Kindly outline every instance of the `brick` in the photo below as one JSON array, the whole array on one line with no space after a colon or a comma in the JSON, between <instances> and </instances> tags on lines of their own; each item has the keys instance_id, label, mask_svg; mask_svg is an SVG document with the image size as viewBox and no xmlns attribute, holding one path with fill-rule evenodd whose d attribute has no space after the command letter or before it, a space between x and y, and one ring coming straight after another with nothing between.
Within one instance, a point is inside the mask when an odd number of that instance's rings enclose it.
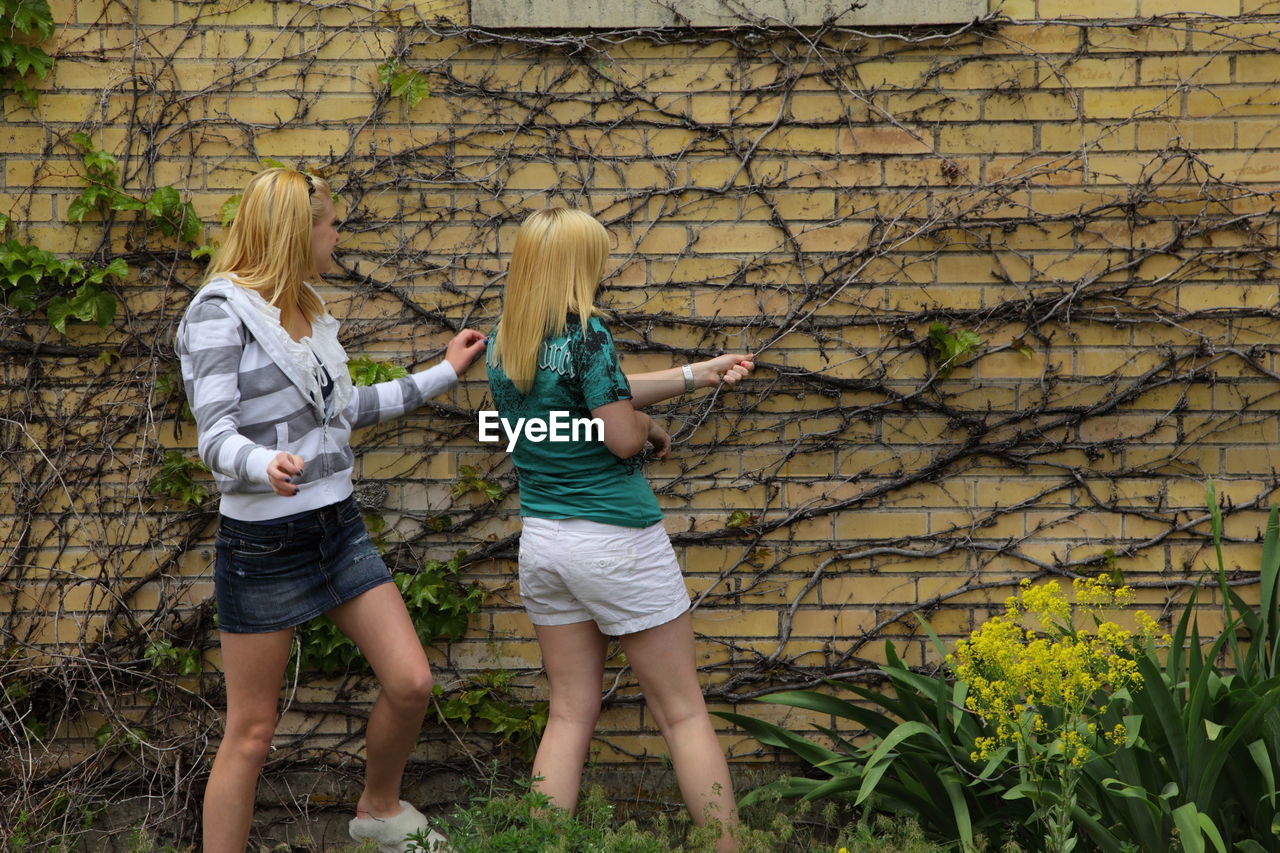
<instances>
[{"instance_id":1,"label":"brick","mask_svg":"<svg viewBox=\"0 0 1280 853\"><path fill-rule=\"evenodd\" d=\"M1171 115L1180 108L1180 93L1161 87L1157 88L1134 88L1123 90L1086 90L1083 94L1082 113L1092 119L1123 118Z\"/></svg>"},{"instance_id":2,"label":"brick","mask_svg":"<svg viewBox=\"0 0 1280 853\"><path fill-rule=\"evenodd\" d=\"M854 116L861 118L867 114L865 105L841 95L832 93L805 93L791 95L789 109L792 120L802 123L843 121ZM769 110L765 109L762 118L769 122L782 111L774 109L771 116Z\"/></svg>"},{"instance_id":3,"label":"brick","mask_svg":"<svg viewBox=\"0 0 1280 853\"><path fill-rule=\"evenodd\" d=\"M767 610L749 611L698 608L693 611L693 625L695 633L713 637L777 637L779 628L777 612Z\"/></svg>"},{"instance_id":4,"label":"brick","mask_svg":"<svg viewBox=\"0 0 1280 853\"><path fill-rule=\"evenodd\" d=\"M760 225L711 225L699 231L693 247L694 251L710 254L721 253L757 253L767 251L781 244L782 234L775 227Z\"/></svg>"},{"instance_id":5,"label":"brick","mask_svg":"<svg viewBox=\"0 0 1280 853\"><path fill-rule=\"evenodd\" d=\"M1139 0L1141 16L1182 15L1208 15L1217 19L1234 16L1240 13L1240 0Z\"/></svg>"},{"instance_id":6,"label":"brick","mask_svg":"<svg viewBox=\"0 0 1280 853\"><path fill-rule=\"evenodd\" d=\"M785 125L762 133L750 128L738 131L736 144L739 150L755 148L758 155L776 158L768 174L778 174L776 164L785 161L794 156L830 156L837 153L835 128L828 126L809 127ZM766 160L759 165L770 162Z\"/></svg>"},{"instance_id":7,"label":"brick","mask_svg":"<svg viewBox=\"0 0 1280 853\"><path fill-rule=\"evenodd\" d=\"M1215 85L1229 83L1231 78L1231 59L1227 57L1183 56L1168 56L1164 57L1144 57L1138 61L1139 83L1144 86Z\"/></svg>"},{"instance_id":8,"label":"brick","mask_svg":"<svg viewBox=\"0 0 1280 853\"><path fill-rule=\"evenodd\" d=\"M929 185L942 186L970 184L976 181L978 176L978 162L970 158L931 158L927 159L895 159L886 161L884 167L884 185L889 186L910 186Z\"/></svg>"},{"instance_id":9,"label":"brick","mask_svg":"<svg viewBox=\"0 0 1280 853\"><path fill-rule=\"evenodd\" d=\"M813 228L797 233L794 237L802 252L835 252L846 253L854 251L863 246L871 230L869 225L855 224L857 225L841 225Z\"/></svg>"},{"instance_id":10,"label":"brick","mask_svg":"<svg viewBox=\"0 0 1280 853\"><path fill-rule=\"evenodd\" d=\"M1138 15L1138 0L1117 0L1113 3L1108 0L1038 0L1038 13L1042 19L1071 18L1101 19L1110 20L1132 18Z\"/></svg>"},{"instance_id":11,"label":"brick","mask_svg":"<svg viewBox=\"0 0 1280 853\"><path fill-rule=\"evenodd\" d=\"M1106 52L1117 51L1125 53L1143 52L1162 53L1176 53L1183 50L1188 40L1187 33L1179 29L1155 26L1121 27L1091 27L1083 33L1090 51Z\"/></svg>"},{"instance_id":12,"label":"brick","mask_svg":"<svg viewBox=\"0 0 1280 853\"><path fill-rule=\"evenodd\" d=\"M836 538L865 540L874 539L896 539L906 537L921 536L927 533L929 524L928 514L921 512L866 512L838 517L835 522Z\"/></svg>"},{"instance_id":13,"label":"brick","mask_svg":"<svg viewBox=\"0 0 1280 853\"><path fill-rule=\"evenodd\" d=\"M788 166L788 186L792 188L816 187L821 188L878 185L881 180L882 164L878 162L832 161L810 160L799 159Z\"/></svg>"},{"instance_id":14,"label":"brick","mask_svg":"<svg viewBox=\"0 0 1280 853\"><path fill-rule=\"evenodd\" d=\"M870 609L842 607L838 609L811 610L805 609L799 610L793 615L791 623L791 636L835 639L840 640L863 635L877 624L875 611Z\"/></svg>"},{"instance_id":15,"label":"brick","mask_svg":"<svg viewBox=\"0 0 1280 853\"><path fill-rule=\"evenodd\" d=\"M954 122L975 121L981 118L979 101L966 93L937 93L925 91L912 93L879 95L884 112L907 124L930 122ZM1018 118L1026 117L1019 114Z\"/></svg>"},{"instance_id":16,"label":"brick","mask_svg":"<svg viewBox=\"0 0 1280 853\"><path fill-rule=\"evenodd\" d=\"M932 66L931 62L895 57L891 56L858 63L855 68L859 80L866 89L871 90L884 88L907 89L914 89L923 83Z\"/></svg>"},{"instance_id":17,"label":"brick","mask_svg":"<svg viewBox=\"0 0 1280 853\"><path fill-rule=\"evenodd\" d=\"M1033 148L1033 129L1031 125L1012 123L984 124L945 126L938 131L937 146L939 153L978 154L1012 152L1027 152Z\"/></svg>"},{"instance_id":18,"label":"brick","mask_svg":"<svg viewBox=\"0 0 1280 853\"><path fill-rule=\"evenodd\" d=\"M1186 114L1191 117L1249 116L1256 115L1280 115L1280 104L1277 100L1273 86L1257 85L1231 85L1191 91L1186 94Z\"/></svg>"},{"instance_id":19,"label":"brick","mask_svg":"<svg viewBox=\"0 0 1280 853\"><path fill-rule=\"evenodd\" d=\"M837 140L838 152L845 154L887 154L894 155L931 154L934 148L933 135L931 130L899 127L845 127L838 131Z\"/></svg>"},{"instance_id":20,"label":"brick","mask_svg":"<svg viewBox=\"0 0 1280 853\"><path fill-rule=\"evenodd\" d=\"M1001 27L1000 39L984 41L982 47L988 53L993 55L1012 54L1024 55L1029 53L1038 55L1075 54L1081 46L1088 28L1071 25L1037 23L1017 24Z\"/></svg>"},{"instance_id":21,"label":"brick","mask_svg":"<svg viewBox=\"0 0 1280 853\"><path fill-rule=\"evenodd\" d=\"M1202 119L1191 121L1144 122L1138 127L1137 148L1145 150L1163 150L1173 141L1193 150L1214 149L1233 149L1236 145L1236 123L1229 119ZM1275 127L1274 122L1265 122L1271 130ZM1246 147L1254 148L1257 144Z\"/></svg>"},{"instance_id":22,"label":"brick","mask_svg":"<svg viewBox=\"0 0 1280 853\"><path fill-rule=\"evenodd\" d=\"M1010 95L997 93L982 99L982 120L987 121L1058 121L1075 119L1081 112L1072 94L1050 91L1033 91Z\"/></svg>"}]
</instances>

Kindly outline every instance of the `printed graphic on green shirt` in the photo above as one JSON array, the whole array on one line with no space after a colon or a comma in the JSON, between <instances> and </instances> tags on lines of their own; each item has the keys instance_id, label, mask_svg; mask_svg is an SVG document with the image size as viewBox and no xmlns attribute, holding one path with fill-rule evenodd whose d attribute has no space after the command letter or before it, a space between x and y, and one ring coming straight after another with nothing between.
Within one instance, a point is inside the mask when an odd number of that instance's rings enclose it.
<instances>
[{"instance_id":1,"label":"printed graphic on green shirt","mask_svg":"<svg viewBox=\"0 0 1280 853\"><path fill-rule=\"evenodd\" d=\"M640 469L638 457L621 461L599 439L574 442L516 442L511 454L519 476L521 515L545 518L580 518L627 527L646 527L662 520L658 504ZM630 387L618 361L612 337L599 318L590 318L585 333L576 317L570 317L563 335L544 341L534 382L528 394L521 394L498 365L487 359L489 384L499 416L513 423L519 418L549 420L552 412L567 412L569 418L590 418L591 409L631 397Z\"/></svg>"}]
</instances>

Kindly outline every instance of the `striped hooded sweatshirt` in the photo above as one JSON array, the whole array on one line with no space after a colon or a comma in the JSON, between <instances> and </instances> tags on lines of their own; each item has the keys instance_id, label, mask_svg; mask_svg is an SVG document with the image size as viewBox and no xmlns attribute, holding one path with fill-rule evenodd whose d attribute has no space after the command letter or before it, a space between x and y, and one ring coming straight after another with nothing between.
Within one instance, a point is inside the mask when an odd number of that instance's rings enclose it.
<instances>
[{"instance_id":1,"label":"striped hooded sweatshirt","mask_svg":"<svg viewBox=\"0 0 1280 853\"><path fill-rule=\"evenodd\" d=\"M318 508L341 501L351 494L354 457L350 444L351 430L407 413L456 383L457 377L448 361L402 378L365 387L353 387L348 371L346 354L338 339L338 322L327 312L312 322L312 336L294 342L280 323L280 312L257 293L222 277L208 281L197 293L177 329L177 349L188 400L197 423L199 457L212 471L221 494L220 513L237 520L264 521ZM296 496L276 496L268 481L267 465L282 450L300 456L305 464Z\"/></svg>"}]
</instances>

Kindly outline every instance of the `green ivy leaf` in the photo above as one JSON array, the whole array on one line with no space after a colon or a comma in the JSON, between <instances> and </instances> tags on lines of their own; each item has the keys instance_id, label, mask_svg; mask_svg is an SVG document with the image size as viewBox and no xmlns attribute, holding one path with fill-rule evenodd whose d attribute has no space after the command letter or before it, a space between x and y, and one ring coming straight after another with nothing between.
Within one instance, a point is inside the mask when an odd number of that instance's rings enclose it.
<instances>
[{"instance_id":1,"label":"green ivy leaf","mask_svg":"<svg viewBox=\"0 0 1280 853\"><path fill-rule=\"evenodd\" d=\"M115 184L114 177L117 173L118 168L116 158L108 152L97 149L90 144L89 150L83 156L83 163L90 172L105 176L109 175L114 179L109 182Z\"/></svg>"},{"instance_id":2,"label":"green ivy leaf","mask_svg":"<svg viewBox=\"0 0 1280 853\"><path fill-rule=\"evenodd\" d=\"M392 96L399 97L403 99L410 110L428 96L430 91L429 84L425 77L419 72L413 71L406 73L398 74L392 84L391 89Z\"/></svg>"},{"instance_id":3,"label":"green ivy leaf","mask_svg":"<svg viewBox=\"0 0 1280 853\"><path fill-rule=\"evenodd\" d=\"M13 53L13 60L10 64L16 69L19 75L24 75L33 69L39 79L44 79L51 69L53 60L51 56L39 48L15 43Z\"/></svg>"},{"instance_id":4,"label":"green ivy leaf","mask_svg":"<svg viewBox=\"0 0 1280 853\"><path fill-rule=\"evenodd\" d=\"M19 0L11 12L11 19L13 28L27 35L36 34L38 39L43 41L51 38L54 32L54 26L51 10L46 0ZM6 6L13 5L6 2Z\"/></svg>"},{"instance_id":5,"label":"green ivy leaf","mask_svg":"<svg viewBox=\"0 0 1280 853\"><path fill-rule=\"evenodd\" d=\"M228 227L234 220L237 213L242 198L241 194L235 194L227 199L221 206L219 210L220 225L224 228Z\"/></svg>"},{"instance_id":6,"label":"green ivy leaf","mask_svg":"<svg viewBox=\"0 0 1280 853\"><path fill-rule=\"evenodd\" d=\"M981 345L982 340L976 333L966 330L953 331L946 325L940 322L934 322L929 326L928 339L933 348L939 378L946 378L957 365L958 360Z\"/></svg>"},{"instance_id":7,"label":"green ivy leaf","mask_svg":"<svg viewBox=\"0 0 1280 853\"><path fill-rule=\"evenodd\" d=\"M99 292L92 297L92 310L91 319L101 328L108 326L114 318L116 311L116 299L108 292Z\"/></svg>"},{"instance_id":8,"label":"green ivy leaf","mask_svg":"<svg viewBox=\"0 0 1280 853\"><path fill-rule=\"evenodd\" d=\"M181 204L181 199L177 190L170 186L156 188L145 204L146 211L156 218L174 218L176 212Z\"/></svg>"},{"instance_id":9,"label":"green ivy leaf","mask_svg":"<svg viewBox=\"0 0 1280 853\"><path fill-rule=\"evenodd\" d=\"M180 237L185 242L195 242L203 230L203 225L192 203L189 201L184 203L181 209L181 224Z\"/></svg>"},{"instance_id":10,"label":"green ivy leaf","mask_svg":"<svg viewBox=\"0 0 1280 853\"><path fill-rule=\"evenodd\" d=\"M67 217L68 221L75 223L83 221L85 215L94 209L94 204L83 194L71 202L68 208Z\"/></svg>"},{"instance_id":11,"label":"green ivy leaf","mask_svg":"<svg viewBox=\"0 0 1280 853\"><path fill-rule=\"evenodd\" d=\"M379 83L388 88L389 96L401 98L410 110L430 94L429 82L421 72L408 68L403 68L398 59L390 59L377 68Z\"/></svg>"},{"instance_id":12,"label":"green ivy leaf","mask_svg":"<svg viewBox=\"0 0 1280 853\"><path fill-rule=\"evenodd\" d=\"M67 300L61 297L56 297L51 300L47 309L47 316L52 327L59 332L65 334L66 319L72 314L72 309Z\"/></svg>"},{"instance_id":13,"label":"green ivy leaf","mask_svg":"<svg viewBox=\"0 0 1280 853\"><path fill-rule=\"evenodd\" d=\"M30 86L22 80L16 78L10 81L16 95L17 93L30 109L34 110L38 107L40 91Z\"/></svg>"}]
</instances>

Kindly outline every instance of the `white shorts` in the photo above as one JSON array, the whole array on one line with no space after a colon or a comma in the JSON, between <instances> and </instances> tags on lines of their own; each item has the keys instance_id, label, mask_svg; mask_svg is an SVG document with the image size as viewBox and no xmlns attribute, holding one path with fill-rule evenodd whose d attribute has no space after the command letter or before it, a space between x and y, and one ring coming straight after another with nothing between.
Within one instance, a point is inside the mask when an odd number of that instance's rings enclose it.
<instances>
[{"instance_id":1,"label":"white shorts","mask_svg":"<svg viewBox=\"0 0 1280 853\"><path fill-rule=\"evenodd\" d=\"M661 522L646 528L629 528L575 518L559 520L524 517L519 552L520 593L531 621L536 625L551 626L594 620L602 633L614 636L633 633L665 624L690 609L689 596L669 538Z\"/></svg>"}]
</instances>

